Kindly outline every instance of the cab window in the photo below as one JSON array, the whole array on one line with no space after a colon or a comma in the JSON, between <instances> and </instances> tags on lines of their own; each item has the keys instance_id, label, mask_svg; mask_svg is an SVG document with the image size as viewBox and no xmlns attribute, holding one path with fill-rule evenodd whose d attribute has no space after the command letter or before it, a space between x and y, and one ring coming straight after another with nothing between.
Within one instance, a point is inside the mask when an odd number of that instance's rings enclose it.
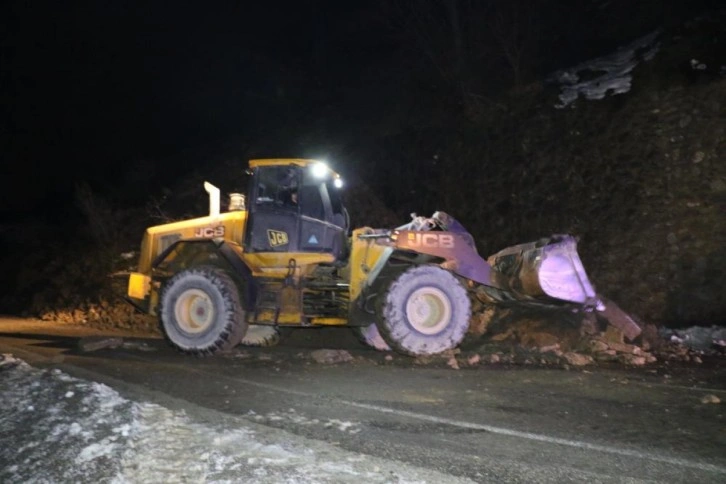
<instances>
[{"instance_id":1,"label":"cab window","mask_svg":"<svg viewBox=\"0 0 726 484\"><path fill-rule=\"evenodd\" d=\"M296 167L284 166L271 166L269 167L259 167L257 174L257 192L255 196L255 204L258 206L271 206L279 208L291 209L296 210L298 202L299 171Z\"/></svg>"},{"instance_id":2,"label":"cab window","mask_svg":"<svg viewBox=\"0 0 726 484\"><path fill-rule=\"evenodd\" d=\"M312 175L308 169L303 172L303 181L299 196L303 215L305 215L320 220L325 220L326 216L325 212L324 189L324 182Z\"/></svg>"}]
</instances>

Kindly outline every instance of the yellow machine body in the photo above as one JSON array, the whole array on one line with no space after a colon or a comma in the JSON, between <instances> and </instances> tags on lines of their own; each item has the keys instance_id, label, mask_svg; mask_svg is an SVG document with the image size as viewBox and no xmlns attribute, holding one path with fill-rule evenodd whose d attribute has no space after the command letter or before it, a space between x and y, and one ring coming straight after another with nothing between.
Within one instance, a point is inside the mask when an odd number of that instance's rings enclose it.
<instances>
[{"instance_id":1,"label":"yellow machine body","mask_svg":"<svg viewBox=\"0 0 726 484\"><path fill-rule=\"evenodd\" d=\"M315 286L319 267L337 264L335 271L340 276L336 285L336 297L349 303L359 297L378 261L388 248L377 244L374 239L359 239L358 236L372 229L357 229L347 241L349 256L345 262L337 261L334 254L322 252L265 252L245 250L245 239L249 214L249 210L235 210L222 213L150 227L144 232L137 271L129 276L127 299L139 309L151 315L158 314L159 293L164 282L172 275L164 267L172 266L176 272L197 265L218 265L222 257L213 249L224 246L224 256L235 258L243 264L242 271L261 287L276 292L276 303L274 308L257 301L249 301L245 317L250 323L282 325L345 325L349 323L349 310L334 315L306 314L302 302L307 293L319 291ZM306 168L318 162L314 160L289 159L250 160L250 168L291 165ZM207 242L210 250L200 251L198 256L190 259L182 248L200 242ZM287 233L267 235L288 238ZM240 278L242 284L250 282Z\"/></svg>"}]
</instances>

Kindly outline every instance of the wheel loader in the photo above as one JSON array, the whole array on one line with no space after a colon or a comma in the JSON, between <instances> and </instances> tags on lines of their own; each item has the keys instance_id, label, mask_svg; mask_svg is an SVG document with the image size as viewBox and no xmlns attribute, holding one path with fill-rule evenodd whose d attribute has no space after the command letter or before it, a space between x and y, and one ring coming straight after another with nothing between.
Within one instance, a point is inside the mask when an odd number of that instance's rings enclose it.
<instances>
[{"instance_id":1,"label":"wheel loader","mask_svg":"<svg viewBox=\"0 0 726 484\"><path fill-rule=\"evenodd\" d=\"M352 228L341 196L342 178L321 161L303 159L261 159L249 161L250 180L246 195L230 194L228 208L220 210L220 190L205 182L211 208L207 216L148 228L143 236L137 272L130 274L126 299L142 312L158 316L164 336L173 347L188 354L209 355L242 344L263 346L274 344L285 327L350 326L364 342L378 349L390 349L412 356L437 354L457 347L467 332L471 315L471 294L483 295L488 303L571 309L575 311L605 311L605 306L592 287L577 252L574 236L556 235L508 248L485 259L479 255L473 238L455 218L439 210L430 217L412 215L412 220L396 228ZM630 340L639 334L640 328L634 324L622 328Z\"/></svg>"}]
</instances>

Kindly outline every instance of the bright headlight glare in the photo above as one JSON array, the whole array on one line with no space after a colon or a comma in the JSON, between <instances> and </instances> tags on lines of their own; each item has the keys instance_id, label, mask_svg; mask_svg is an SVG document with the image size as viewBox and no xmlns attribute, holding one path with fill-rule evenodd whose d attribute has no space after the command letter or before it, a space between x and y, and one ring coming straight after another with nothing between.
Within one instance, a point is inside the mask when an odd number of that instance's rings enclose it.
<instances>
[{"instance_id":1,"label":"bright headlight glare","mask_svg":"<svg viewBox=\"0 0 726 484\"><path fill-rule=\"evenodd\" d=\"M340 178L335 178L334 182L333 182L335 187L337 188L341 188L343 185L343 180Z\"/></svg>"},{"instance_id":2,"label":"bright headlight glare","mask_svg":"<svg viewBox=\"0 0 726 484\"><path fill-rule=\"evenodd\" d=\"M319 163L313 164L311 169L312 171L313 176L317 178L324 178L329 173L329 169L327 165L321 162Z\"/></svg>"}]
</instances>

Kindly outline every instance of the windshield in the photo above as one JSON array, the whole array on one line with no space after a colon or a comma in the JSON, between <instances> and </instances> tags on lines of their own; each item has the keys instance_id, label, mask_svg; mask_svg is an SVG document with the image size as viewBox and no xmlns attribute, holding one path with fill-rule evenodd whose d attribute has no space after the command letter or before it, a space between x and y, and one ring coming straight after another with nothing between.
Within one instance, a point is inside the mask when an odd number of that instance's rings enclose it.
<instances>
[{"instance_id":1,"label":"windshield","mask_svg":"<svg viewBox=\"0 0 726 484\"><path fill-rule=\"evenodd\" d=\"M257 192L255 195L255 205L271 205L295 209L298 202L299 172L296 167L286 166L270 166L258 168L257 179Z\"/></svg>"}]
</instances>

